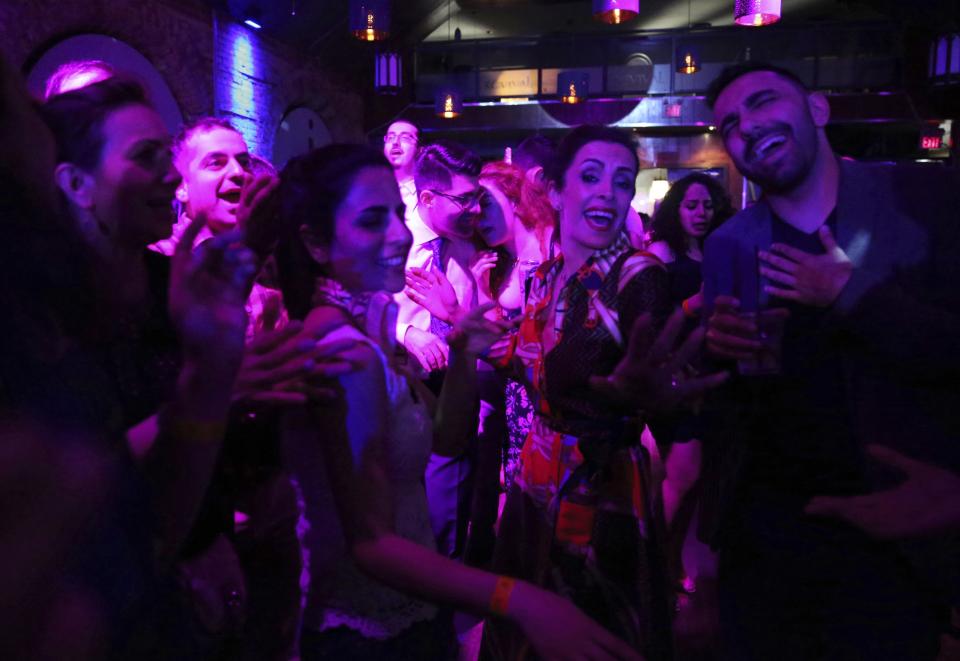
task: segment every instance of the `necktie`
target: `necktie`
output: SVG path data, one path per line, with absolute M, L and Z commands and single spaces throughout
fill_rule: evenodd
M 432 255 L 432 267 L 443 273 L 444 271 L 441 255 L 443 244 L 443 237 L 438 237 L 428 242 Z M 443 339 L 448 335 L 452 328 L 451 324 L 436 317 L 431 314 L 429 332 Z

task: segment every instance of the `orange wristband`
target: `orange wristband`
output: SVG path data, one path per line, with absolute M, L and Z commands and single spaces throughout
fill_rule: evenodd
M 691 310 L 689 304 L 689 299 L 684 299 L 681 306 L 684 314 L 686 316 L 689 318 L 695 318 L 697 315 L 697 313 Z
M 490 611 L 496 615 L 505 616 L 507 612 L 511 595 L 516 583 L 515 579 L 504 576 L 498 576 L 495 587 L 490 599 Z

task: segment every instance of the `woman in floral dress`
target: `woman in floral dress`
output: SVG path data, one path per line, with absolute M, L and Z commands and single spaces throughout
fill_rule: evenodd
M 499 360 L 503 366 L 520 372 L 528 384 L 535 416 L 522 451 L 520 472 L 507 497 L 494 558 L 494 571 L 526 580 L 562 595 L 651 660 L 670 657 L 670 628 L 665 586 L 648 485 L 648 459 L 639 441 L 642 422 L 637 409 L 621 404 L 591 388 L 591 380 L 614 371 L 623 358 L 635 319 L 648 313 L 655 327 L 661 327 L 669 311 L 668 277 L 659 260 L 631 248 L 623 224 L 634 190 L 639 161 L 628 134 L 607 127 L 583 126 L 572 131 L 560 145 L 549 195 L 559 214 L 560 255 L 540 266 L 533 277 L 519 330 Z M 530 658 L 532 653 L 519 631 L 508 623 L 488 620 L 484 634 L 483 656 L 494 659 Z

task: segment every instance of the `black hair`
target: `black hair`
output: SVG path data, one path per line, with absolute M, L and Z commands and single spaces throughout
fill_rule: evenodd
M 276 252 L 278 276 L 286 307 L 292 319 L 304 319 L 311 309 L 315 277 L 326 274 L 321 266 L 312 258 L 303 242 L 300 227 L 306 226 L 327 245 L 333 241 L 335 229 L 334 213 L 347 196 L 358 173 L 368 167 L 381 167 L 393 171 L 381 151 L 368 146 L 352 144 L 333 144 L 314 150 L 290 160 L 281 172 L 278 194 L 280 202 L 280 236 Z
M 194 133 L 200 131 L 208 132 L 218 128 L 232 131 L 242 136 L 237 128 L 227 119 L 209 116 L 202 116 L 181 125 L 176 135 L 174 136 L 171 149 L 175 160 L 179 158 L 183 151 L 187 142 Z
M 94 170 L 99 165 L 106 137 L 103 131 L 103 125 L 110 114 L 119 109 L 134 105 L 152 106 L 142 85 L 134 79 L 118 75 L 81 88 L 53 96 L 42 107 L 41 114 L 53 133 L 57 146 L 57 162 L 70 163 L 89 171 Z
M 795 84 L 805 93 L 810 92 L 809 88 L 796 73 L 785 68 L 762 61 L 746 61 L 726 66 L 710 84 L 706 93 L 705 100 L 709 108 L 713 108 L 719 95 L 733 82 L 744 75 L 755 72 L 769 72 L 780 76 Z
M 635 175 L 639 170 L 639 162 L 634 141 L 630 133 L 619 129 L 601 125 L 581 125 L 568 133 L 561 141 L 557 149 L 556 157 L 550 165 L 546 172 L 547 176 L 561 191 L 565 184 L 565 175 L 574 158 L 581 148 L 590 143 L 597 142 L 606 142 L 622 145 L 628 150 L 632 157 L 635 168 Z
M 479 157 L 470 149 L 458 143 L 450 141 L 438 141 L 420 149 L 416 159 L 414 174 L 415 185 L 418 191 L 436 188 L 442 190 L 446 190 L 450 188 L 452 181 L 452 175 L 460 175 L 470 177 L 479 177 L 482 163 Z
M 680 207 L 689 188 L 696 183 L 705 187 L 710 195 L 713 208 L 713 213 L 708 234 L 733 215 L 734 211 L 727 192 L 715 178 L 705 173 L 692 173 L 675 182 L 664 197 L 653 218 L 653 240 L 666 242 L 673 253 L 678 256 L 685 254 L 687 249 L 686 237 L 680 221 Z
M 556 157 L 557 147 L 554 141 L 543 135 L 535 134 L 528 137 L 521 141 L 513 151 L 511 162 L 522 170 L 526 171 L 534 167 L 542 167 L 545 171 Z

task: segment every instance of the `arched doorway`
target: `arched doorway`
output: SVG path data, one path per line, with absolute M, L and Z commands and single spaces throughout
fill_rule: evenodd
M 287 112 L 278 126 L 275 137 L 273 155 L 273 162 L 277 168 L 282 168 L 290 158 L 328 144 L 332 141 L 331 136 L 324 122 L 316 112 L 306 107 L 297 107 Z
M 176 133 L 183 120 L 183 116 L 169 87 L 159 72 L 148 59 L 132 47 L 118 39 L 100 34 L 83 34 L 66 38 L 50 48 L 34 64 L 27 77 L 27 84 L 32 94 L 38 98 L 42 97 L 47 80 L 60 65 L 70 62 L 85 60 L 102 60 L 120 71 L 130 73 L 144 84 L 152 101 L 171 133 Z

